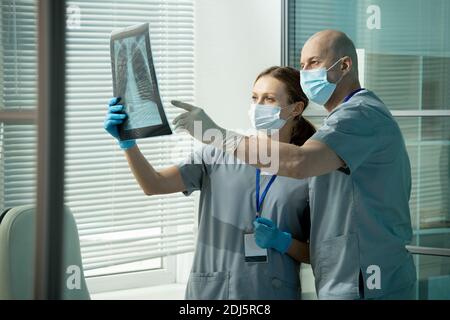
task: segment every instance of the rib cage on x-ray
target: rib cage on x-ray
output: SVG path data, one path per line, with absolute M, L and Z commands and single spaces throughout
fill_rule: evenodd
M 137 88 L 140 96 L 144 99 L 151 99 L 156 95 L 153 91 L 154 84 L 152 83 L 150 75 L 148 71 L 149 70 L 146 59 L 144 58 L 144 54 L 141 50 L 136 48 L 136 44 L 133 44 L 132 47 L 133 56 L 132 63 L 136 79 L 135 83 L 139 84 Z M 143 84 L 148 84 L 148 88 L 143 87 Z M 142 66 L 145 65 L 145 68 L 139 68 L 139 66 Z
M 124 111 L 129 115 L 121 126 L 119 126 L 119 135 L 121 140 L 135 139 L 172 134 L 159 93 L 155 68 L 153 61 L 150 39 L 149 23 L 145 23 L 115 30 L 111 33 L 110 44 L 114 95 L 122 98 L 121 103 L 124 107 Z
M 153 112 L 145 112 L 147 113 L 133 118 L 137 121 L 142 121 L 142 126 L 155 125 L 162 124 L 158 114 L 156 102 L 154 101 L 155 93 L 153 89 L 154 85 L 150 76 L 148 62 L 145 58 L 146 54 L 145 49 L 145 36 L 133 38 L 126 38 L 116 42 L 118 47 L 115 65 L 116 65 L 116 75 L 118 91 L 118 95 L 122 97 L 122 103 L 124 104 L 126 112 L 130 115 L 131 114 L 139 112 L 138 107 L 145 103 L 149 104 L 148 100 L 153 101 L 148 107 L 154 109 Z M 125 123 L 126 128 L 132 129 L 141 126 L 137 123 Z

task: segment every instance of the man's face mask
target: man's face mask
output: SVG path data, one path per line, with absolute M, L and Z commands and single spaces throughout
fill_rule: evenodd
M 330 98 L 335 90 L 337 85 L 341 80 L 343 76 L 335 83 L 329 82 L 327 76 L 329 70 L 331 70 L 339 62 L 344 58 L 340 58 L 328 69 L 324 68 L 320 68 L 309 70 L 300 70 L 300 82 L 302 89 L 308 98 L 310 100 L 319 105 L 324 105 Z
M 280 115 L 282 108 L 278 106 L 267 105 L 255 104 L 251 104 L 249 112 L 250 122 L 251 120 L 252 127 L 258 130 L 265 129 L 281 129 L 286 123 L 289 120 L 280 118 Z

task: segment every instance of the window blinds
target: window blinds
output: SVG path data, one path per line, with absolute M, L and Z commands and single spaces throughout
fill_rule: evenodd
M 140 189 L 129 168 L 124 155 L 115 142 L 103 129 L 103 122 L 107 109 L 107 103 L 112 94 L 112 83 L 109 50 L 109 37 L 111 30 L 149 21 L 151 43 L 160 91 L 169 122 L 180 112 L 169 105 L 171 100 L 175 98 L 193 103 L 194 81 L 194 22 L 193 1 L 164 0 L 108 1 L 68 1 L 68 13 L 66 78 L 67 83 L 66 108 L 66 160 L 65 203 L 75 215 L 79 231 L 84 268 L 87 275 L 100 275 L 112 272 L 107 267 L 124 265 L 120 272 L 134 271 L 128 263 L 151 259 L 193 250 L 194 199 L 180 194 L 147 197 Z M 30 26 L 36 23 L 33 1 L 14 1 L 2 1 L 2 7 L 11 13 L 3 16 L 2 34 L 5 35 L 5 25 L 11 30 L 16 30 L 16 40 L 9 51 L 3 53 L 4 66 L 10 63 L 12 67 L 9 76 L 12 86 L 16 86 L 31 96 L 22 95 L 15 103 L 22 106 L 34 106 L 36 97 L 34 80 L 36 72 L 35 36 Z M 5 161 L 14 153 L 15 157 L 4 170 L 4 177 L 13 181 L 22 181 L 22 185 L 5 185 L 5 206 L 20 205 L 34 201 L 34 175 L 35 133 L 30 127 L 16 126 L 13 131 L 14 138 L 5 134 L 3 138 Z M 187 155 L 192 146 L 192 141 L 185 135 L 176 135 L 140 140 L 138 144 L 144 155 L 157 170 L 175 164 Z M 19 72 L 31 84 L 28 92 L 22 85 L 24 80 L 16 76 Z M 21 60 L 25 61 L 18 70 L 14 60 Z M 4 101 L 9 99 L 4 93 Z
M 29 0 L 6 0 L 1 2 L 0 9 L 0 36 L 1 40 L 0 51 L 0 108 L 5 110 L 10 109 L 33 109 L 37 103 L 37 83 L 36 79 L 37 67 L 36 26 L 36 19 L 37 15 L 35 1 Z M 1 209 L 26 204 L 34 203 L 35 195 L 36 137 L 35 125 L 14 125 L 1 123 L 0 139 L 1 149 L 0 154 L 1 204 Z

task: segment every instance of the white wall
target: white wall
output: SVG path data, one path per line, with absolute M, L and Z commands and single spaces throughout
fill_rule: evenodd
M 247 129 L 250 125 L 247 113 L 251 100 L 251 89 L 256 76 L 264 69 L 273 65 L 279 65 L 281 61 L 281 0 L 195 0 L 195 27 L 196 87 L 195 97 L 197 105 L 203 107 L 208 114 L 219 124 L 231 129 Z

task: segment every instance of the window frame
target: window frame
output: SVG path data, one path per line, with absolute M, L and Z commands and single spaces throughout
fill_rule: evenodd
M 105 275 L 86 277 L 86 281 L 90 294 L 93 294 L 123 290 L 149 287 L 176 283 L 177 259 L 176 255 L 162 258 L 162 269 L 136 271 Z

